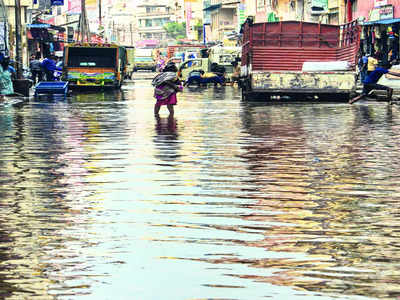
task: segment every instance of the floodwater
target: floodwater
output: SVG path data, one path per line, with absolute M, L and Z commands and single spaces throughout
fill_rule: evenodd
M 0 106 L 0 299 L 93 299 L 97 300 L 110 299 L 246 299 L 400 299 L 400 106 L 377 102 L 339 103 L 262 103 L 242 102 L 238 90 L 233 87 L 185 90 L 179 97 L 175 117 L 171 119 L 163 106 L 159 120 L 154 117 L 152 91 L 149 80 L 127 85 L 121 92 L 76 95 L 66 101 L 43 99 L 16 107 Z

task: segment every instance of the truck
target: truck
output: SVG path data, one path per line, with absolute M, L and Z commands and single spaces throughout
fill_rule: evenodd
M 127 66 L 126 77 L 127 79 L 131 79 L 133 74 L 134 69 L 135 57 L 135 47 L 131 46 L 125 46 L 126 50 L 127 60 Z
M 356 61 L 360 43 L 360 35 L 361 29 L 357 22 L 353 22 L 342 25 L 333 25 L 296 21 L 285 21 L 265 23 L 254 23 L 248 18 L 242 26 L 242 53 L 239 85 L 241 88 L 243 100 L 260 99 L 267 100 L 274 96 L 298 97 L 300 94 L 302 99 L 313 98 L 323 99 L 325 98 L 347 100 L 356 89 Z M 347 66 L 343 69 L 343 62 Z M 308 65 L 308 69 L 303 68 Z
M 125 48 L 116 44 L 100 43 L 72 43 L 65 46 L 64 51 L 64 56 L 62 80 L 68 81 L 70 88 L 83 88 L 87 87 L 104 88 L 120 88 L 123 82 L 125 76 L 127 63 L 126 52 Z
M 154 50 L 152 49 L 143 48 L 139 48 L 135 50 L 135 57 L 134 61 L 133 72 L 137 72 L 139 70 L 147 70 L 155 72 L 157 67 L 157 63 L 155 60 L 154 54 Z

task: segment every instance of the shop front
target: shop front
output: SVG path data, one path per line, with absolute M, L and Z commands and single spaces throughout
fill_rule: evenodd
M 399 53 L 400 13 L 397 13 L 397 9 L 394 4 L 391 4 L 390 1 L 375 0 L 374 5 L 368 12 L 367 16 L 358 16 L 361 21 L 362 28 L 360 48 L 362 55 L 371 55 L 375 56 L 381 61 L 385 62 L 400 58 Z
M 41 57 L 45 57 L 50 54 L 53 54 L 58 51 L 63 51 L 65 40 L 65 28 L 53 25 L 40 22 L 35 22 L 35 23 L 27 25 L 28 49 L 30 55 L 34 54 L 35 55 L 40 54 Z

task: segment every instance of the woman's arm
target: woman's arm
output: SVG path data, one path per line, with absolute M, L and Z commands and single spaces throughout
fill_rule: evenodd
M 178 87 L 176 84 L 175 84 L 169 81 L 166 81 L 165 84 L 169 86 L 175 90 L 176 92 L 180 91 L 179 85 Z

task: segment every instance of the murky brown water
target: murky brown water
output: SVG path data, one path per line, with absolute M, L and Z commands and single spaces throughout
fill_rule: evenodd
M 400 296 L 400 156 L 400 106 L 390 107 L 384 103 L 359 103 L 353 106 L 337 103 L 281 104 L 243 103 L 235 89 L 197 91 L 188 89 L 180 96 L 174 119 L 167 119 L 167 111 L 163 107 L 160 120 L 154 119 L 152 91 L 148 81 L 126 87 L 121 93 L 78 95 L 67 101 L 33 101 L 21 107 L 0 107 L 0 210 L 0 298 L 5 299 L 196 299 L 395 299 Z

